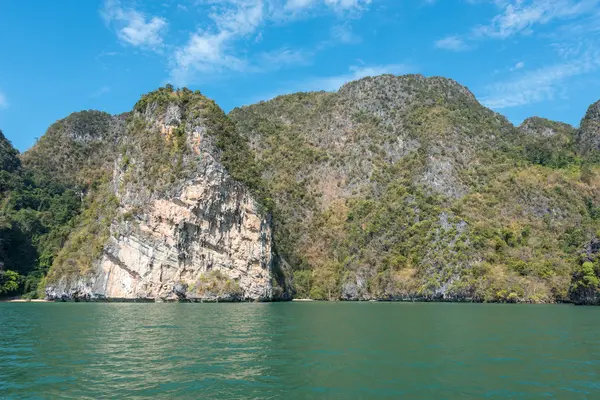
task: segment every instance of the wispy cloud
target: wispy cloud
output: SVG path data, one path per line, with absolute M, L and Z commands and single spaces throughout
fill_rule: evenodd
M 534 33 L 535 29 L 553 22 L 559 21 L 566 22 L 578 17 L 586 16 L 597 10 L 600 0 L 485 0 L 477 1 L 471 0 L 473 4 L 490 3 L 496 6 L 500 10 L 490 21 L 473 27 L 468 31 L 459 35 L 449 36 L 434 43 L 436 47 L 447 50 L 460 51 L 471 48 L 468 43 L 489 39 L 503 40 L 518 35 L 528 35 Z
M 299 12 L 305 12 L 314 8 L 322 11 L 358 13 L 366 9 L 372 0 L 200 0 L 200 4 L 209 4 L 211 10 L 208 15 L 211 23 L 190 34 L 187 42 L 176 49 L 170 59 L 171 82 L 181 85 L 195 81 L 199 76 L 205 78 L 209 75 L 225 71 L 246 72 L 256 72 L 272 70 L 285 65 L 308 64 L 308 58 L 314 51 L 287 49 L 257 54 L 239 51 L 239 43 L 255 44 L 262 41 L 262 28 L 269 24 L 282 25 L 297 17 Z M 361 38 L 354 34 L 348 22 L 332 26 L 330 38 L 316 46 L 316 51 L 322 50 L 334 43 L 352 44 L 360 42 Z M 272 65 L 265 64 L 269 60 L 273 61 Z
M 214 72 L 225 69 L 243 71 L 247 66 L 247 62 L 236 55 L 233 45 L 236 40 L 249 36 L 256 32 L 264 17 L 263 11 L 264 5 L 262 0 L 225 0 L 214 6 L 213 12 L 209 15 L 214 24 L 213 30 L 206 30 L 192 33 L 185 45 L 177 49 L 171 60 L 171 77 L 175 84 L 182 84 L 188 82 L 197 72 Z
M 169 22 L 164 18 L 145 14 L 142 10 L 132 8 L 133 0 L 105 0 L 101 13 L 108 26 L 112 28 L 123 43 L 160 52 L 168 57 L 169 81 L 177 85 L 185 85 L 213 79 L 216 75 L 228 72 L 249 73 L 269 71 L 291 65 L 308 64 L 311 56 L 333 45 L 359 43 L 362 39 L 354 33 L 349 21 L 368 9 L 373 0 L 195 0 L 186 5 L 189 11 L 193 6 L 208 17 L 192 32 L 188 32 L 185 40 L 179 43 L 167 42 L 166 30 Z M 336 23 L 330 30 L 329 37 L 314 45 L 311 50 L 285 48 L 267 51 L 251 52 L 251 47 L 262 42 L 264 28 L 272 26 L 279 27 L 298 19 L 304 19 L 317 16 L 321 17 L 328 13 L 334 15 Z M 184 9 L 177 6 L 178 11 Z
M 91 98 L 97 98 L 102 96 L 110 92 L 111 88 L 107 86 L 103 86 L 101 87 L 92 93 L 90 95 Z
M 315 0 L 287 0 L 284 7 L 285 9 L 292 10 L 304 9 L 315 5 L 317 1 Z
M 524 68 L 525 67 L 525 63 L 523 61 L 519 61 L 521 62 L 518 62 L 512 67 L 510 69 L 511 72 L 519 70 Z
M 354 33 L 352 26 L 348 23 L 343 23 L 345 24 L 336 25 L 331 28 L 331 39 L 333 42 L 347 44 L 354 44 L 362 42 L 362 38 Z
M 260 70 L 277 70 L 283 67 L 292 66 L 308 65 L 313 53 L 300 50 L 295 50 L 284 48 L 278 50 L 262 53 L 259 57 Z
M 146 17 L 143 13 L 132 8 L 123 8 L 120 0 L 106 0 L 102 9 L 101 14 L 108 26 L 115 30 L 118 38 L 123 42 L 129 45 L 156 50 L 160 49 L 163 44 L 163 35 L 167 27 L 167 21 L 163 18 L 155 16 L 153 17 Z
M 113 57 L 119 54 L 118 53 L 118 52 L 113 51 L 107 52 L 103 51 L 97 55 L 96 58 L 96 59 L 100 59 L 106 57 Z
M 597 37 L 591 33 L 595 28 L 588 22 L 600 19 L 599 0 L 583 0 L 579 1 L 569 0 L 530 0 L 514 1 L 498 0 L 504 8 L 502 13 L 496 16 L 490 25 L 477 28 L 478 39 L 487 38 L 502 39 L 519 34 L 530 34 L 535 27 L 552 22 L 560 22 L 554 24 L 550 34 L 540 35 L 540 39 L 550 39 L 550 43 L 542 41 L 539 46 L 547 45 L 559 55 L 555 60 L 544 66 L 528 71 L 522 60 L 509 69 L 511 73 L 507 80 L 494 83 L 484 88 L 482 103 L 491 108 L 500 109 L 527 105 L 557 99 L 567 99 L 570 94 L 570 87 L 578 82 L 576 78 L 600 70 L 600 54 Z
M 600 69 L 600 52 L 592 50 L 585 53 L 577 59 L 570 62 L 556 64 L 525 72 L 515 77 L 503 82 L 494 83 L 486 88 L 487 95 L 480 100 L 483 104 L 493 109 L 500 109 L 521 106 L 554 99 L 566 82 L 571 78 L 592 72 Z
M 366 8 L 371 2 L 371 0 L 302 0 L 287 0 L 284 5 L 284 9 L 291 10 L 300 10 L 309 8 L 316 7 L 322 3 L 329 7 L 333 8 L 339 11 L 358 10 L 362 10 Z
M 598 0 L 496 0 L 495 3 L 501 6 L 502 11 L 492 19 L 489 24 L 476 27 L 473 31 L 474 36 L 481 36 L 502 39 L 521 33 L 530 33 L 535 26 L 547 24 L 552 21 L 569 19 L 577 16 L 584 15 L 593 10 L 598 5 Z
M 343 10 L 364 10 L 367 6 L 371 4 L 371 0 L 325 0 L 325 4 L 332 7 Z
M 446 50 L 455 51 L 464 51 L 469 50 L 469 46 L 465 42 L 463 39 L 457 36 L 450 36 L 443 38 L 434 42 L 435 47 Z
M 3 92 L 1 90 L 0 92 L 0 109 L 4 109 L 8 108 L 9 104 L 7 98 Z

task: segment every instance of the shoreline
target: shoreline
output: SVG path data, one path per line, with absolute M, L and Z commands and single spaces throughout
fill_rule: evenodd
M 1 298 L 0 303 L 35 303 L 51 303 L 55 302 L 54 300 L 38 299 L 2 299 Z
M 568 305 L 583 306 L 596 304 L 580 304 L 569 302 L 539 303 L 525 302 L 486 302 L 469 299 L 428 299 L 424 298 L 406 299 L 376 299 L 354 300 L 346 300 L 342 299 L 336 300 L 320 300 L 305 298 L 287 300 L 261 301 L 232 301 L 222 300 L 218 301 L 205 299 L 193 301 L 187 300 L 173 300 L 151 299 L 127 299 L 123 298 L 105 299 L 91 299 L 87 300 L 79 299 L 54 300 L 42 299 L 20 299 L 0 299 L 0 303 L 156 303 L 154 304 L 163 303 L 197 303 L 201 304 L 236 303 L 459 303 L 482 304 L 512 304 L 516 305 L 520 304 L 537 305 Z

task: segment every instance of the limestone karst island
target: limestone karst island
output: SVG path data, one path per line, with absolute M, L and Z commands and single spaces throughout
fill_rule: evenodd
M 600 400 L 600 0 L 0 0 L 0 400 L 94 400 L 98 399 L 221 400 Z
M 533 116 L 516 128 L 501 115 L 483 107 L 466 87 L 446 78 L 382 75 L 350 82 L 335 92 L 316 92 L 287 95 L 224 113 L 215 102 L 196 91 L 167 86 L 142 96 L 130 112 L 114 116 L 100 111 L 78 111 L 53 124 L 32 148 L 20 154 L 2 137 L 2 291 L 8 294 L 55 300 L 205 301 L 276 301 L 296 298 L 322 300 L 404 300 L 596 304 L 600 300 L 598 263 L 600 252 L 600 102 L 589 107 L 578 127 Z

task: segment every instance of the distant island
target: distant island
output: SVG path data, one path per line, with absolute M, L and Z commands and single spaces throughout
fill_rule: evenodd
M 516 128 L 506 118 L 482 106 L 468 89 L 449 79 L 437 77 L 381 75 L 345 84 L 338 92 L 296 93 L 224 113 L 217 104 L 199 92 L 166 86 L 142 96 L 131 112 L 115 116 L 99 111 L 79 111 L 53 124 L 32 148 L 20 155 L 0 131 L 0 297 L 90 301 L 273 301 L 297 299 L 334 300 L 400 300 L 600 304 L 600 101 L 590 107 L 578 127 L 533 116 Z

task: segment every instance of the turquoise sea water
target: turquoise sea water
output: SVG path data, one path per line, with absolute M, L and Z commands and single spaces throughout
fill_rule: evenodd
M 66 304 L 0 303 L 0 399 L 44 399 L 57 398 L 88 399 L 113 398 L 215 399 L 600 399 L 600 309 L 566 306 L 394 303 L 182 304 Z

